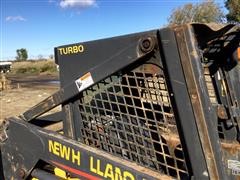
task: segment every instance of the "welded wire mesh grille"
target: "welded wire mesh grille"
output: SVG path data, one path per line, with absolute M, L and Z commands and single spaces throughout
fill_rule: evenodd
M 205 82 L 207 86 L 208 94 L 209 99 L 216 111 L 216 114 L 218 118 L 218 121 L 216 129 L 218 130 L 218 135 L 221 141 L 222 140 L 233 140 L 237 139 L 237 135 L 236 126 L 234 126 L 231 122 L 231 118 L 233 118 L 231 112 L 231 105 L 229 102 L 230 91 L 227 89 L 228 83 L 225 78 L 219 76 L 223 73 L 219 73 L 222 71 L 220 70 L 216 71 L 216 73 L 214 74 L 208 71 L 209 73 L 210 74 L 206 73 L 206 69 L 204 73 L 205 78 Z M 226 123 L 228 122 L 229 124 Z
M 79 108 L 82 121 L 81 133 L 84 143 L 98 148 L 113 154 L 135 162 L 141 165 L 158 171 L 177 178 L 187 178 L 188 174 L 175 121 L 175 119 L 168 92 L 163 71 L 159 66 L 151 64 L 145 64 L 129 72 L 109 77 L 83 92 L 80 101 Z
M 213 79 L 211 78 L 214 78 L 213 73 L 212 75 L 207 67 L 204 67 L 204 77 L 206 85 L 208 91 L 208 95 L 211 103 L 216 106 L 217 104 L 218 106 L 218 101 L 216 95 L 216 85 L 214 88 Z M 219 119 L 218 120 L 218 124 L 217 128 L 219 137 L 221 139 L 225 139 L 224 132 L 224 126 L 223 122 Z
M 204 70 L 204 76 L 208 92 L 209 97 L 212 104 L 216 104 L 218 103 L 217 100 L 214 87 L 212 80 L 212 76 L 209 71 L 209 69 L 205 67 Z
M 220 85 L 220 87 L 216 84 L 221 84 L 221 81 L 217 80 L 216 81 L 216 77 L 211 71 L 210 73 L 209 68 L 205 67 L 204 70 L 204 77 L 206 85 L 208 91 L 208 95 L 211 103 L 212 103 L 212 105 L 216 107 L 216 110 L 218 106 L 221 105 L 220 96 L 222 96 L 228 92 L 226 92 L 222 91 L 224 90 L 222 85 Z M 225 123 L 223 122 L 227 120 L 222 120 L 222 119 L 218 117 L 218 124 L 216 128 L 217 128 L 219 137 L 221 139 L 225 139 L 226 137 L 225 138 L 226 129 L 224 124 Z M 217 115 L 218 115 L 217 109 L 216 111 Z M 217 81 L 219 81 L 220 82 L 215 82 Z M 218 99 L 217 97 L 218 95 Z M 215 86 L 214 84 L 215 83 Z

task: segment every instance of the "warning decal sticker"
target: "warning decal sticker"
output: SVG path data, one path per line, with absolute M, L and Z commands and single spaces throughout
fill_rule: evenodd
M 239 177 L 240 173 L 240 161 L 236 160 L 228 160 L 228 168 L 232 170 L 232 174 L 234 175 L 238 175 Z
M 75 83 L 79 91 L 83 91 L 81 90 L 85 89 L 95 83 L 94 82 L 93 80 L 90 72 L 87 73 L 75 81 Z

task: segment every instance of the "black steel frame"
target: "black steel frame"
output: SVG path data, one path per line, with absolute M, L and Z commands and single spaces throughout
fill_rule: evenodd
M 239 161 L 239 151 L 232 153 L 225 149 L 219 137 L 217 128 L 218 114 L 208 95 L 208 90 L 204 76 L 203 55 L 204 46 L 234 26 L 227 26 L 218 31 L 214 31 L 205 25 L 185 25 L 168 28 L 91 42 L 81 43 L 87 52 L 63 56 L 59 54 L 58 48 L 55 49 L 56 62 L 60 65 L 60 72 L 61 90 L 24 113 L 21 119 L 12 118 L 2 124 L 0 134 L 3 172 L 5 179 L 26 179 L 32 176 L 42 175 L 46 177 L 52 177 L 41 172 L 44 163 L 63 169 L 77 177 L 88 179 L 99 179 L 104 177 L 89 170 L 89 159 L 99 159 L 104 167 L 109 164 L 131 173 L 135 179 L 160 179 L 175 178 L 165 174 L 124 159 L 98 149 L 88 146 L 84 143 L 83 134 L 79 129 L 84 129 L 79 109 L 83 92 L 112 75 L 117 74 L 127 68 L 132 67 L 137 67 L 145 62 L 156 62 L 163 70 L 177 128 L 183 152 L 189 179 L 226 179 L 235 178 L 227 168 L 228 159 Z M 57 142 L 57 147 L 68 147 L 72 150 L 81 153 L 81 166 L 71 162 L 64 157 L 57 156 L 49 152 L 49 141 Z M 45 120 L 38 117 L 58 105 L 63 105 L 63 117 Z M 90 72 L 94 83 L 79 91 L 75 80 Z M 46 124 L 56 123 L 63 120 L 63 126 L 64 136 L 56 132 L 46 130 L 39 127 L 39 120 L 42 127 Z M 239 78 L 233 77 L 239 72 L 232 70 L 228 78 L 231 83 L 240 82 Z M 201 37 L 203 32 L 198 32 L 199 28 L 209 33 L 209 37 Z M 237 88 L 231 88 L 236 98 L 239 93 Z M 233 47 L 240 46 L 237 38 L 238 45 Z M 237 37 L 239 38 L 239 30 Z

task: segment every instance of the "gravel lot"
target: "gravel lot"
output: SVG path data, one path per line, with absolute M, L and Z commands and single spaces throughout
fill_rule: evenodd
M 42 75 L 39 75 L 35 76 L 8 76 L 8 80 L 10 80 L 10 88 L 6 90 L 2 91 L 0 91 L 0 118 L 1 120 L 9 117 L 16 116 L 20 115 L 28 109 L 35 105 L 55 92 L 59 89 L 58 77 L 56 76 Z M 59 110 L 59 107 L 54 110 Z

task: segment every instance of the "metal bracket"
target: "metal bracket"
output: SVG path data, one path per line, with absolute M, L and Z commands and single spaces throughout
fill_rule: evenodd
M 231 113 L 233 116 L 234 117 L 240 117 L 240 111 L 239 107 L 233 106 L 231 108 Z

